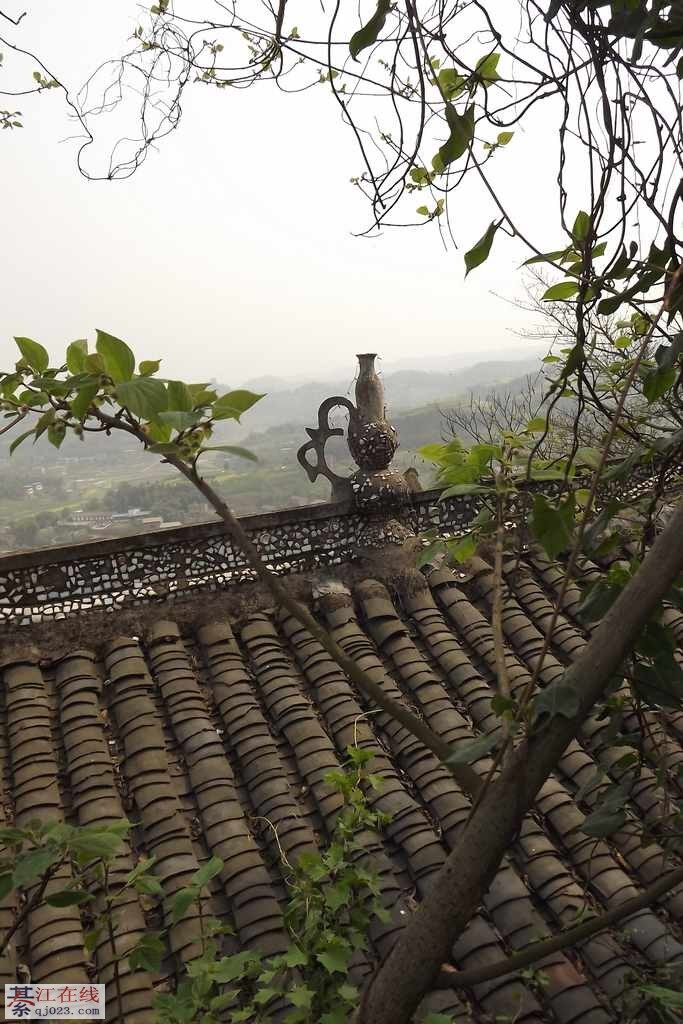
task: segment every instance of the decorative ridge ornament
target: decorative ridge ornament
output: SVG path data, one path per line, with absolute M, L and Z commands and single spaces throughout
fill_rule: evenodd
M 356 406 L 346 398 L 337 396 L 326 399 L 319 407 L 317 428 L 305 428 L 310 438 L 297 452 L 297 459 L 313 483 L 320 474 L 330 481 L 332 488 L 332 501 L 352 500 L 360 511 L 369 513 L 389 511 L 405 503 L 409 498 L 409 489 L 403 475 L 389 468 L 399 443 L 396 428 L 387 420 L 383 385 L 375 369 L 376 353 L 358 354 L 359 370 L 355 390 Z M 359 469 L 348 478 L 338 475 L 328 465 L 325 454 L 325 444 L 330 437 L 343 435 L 343 429 L 330 425 L 329 416 L 334 407 L 344 407 L 349 413 L 347 441 L 350 452 Z M 317 457 L 314 463 L 308 460 L 309 451 L 314 451 Z

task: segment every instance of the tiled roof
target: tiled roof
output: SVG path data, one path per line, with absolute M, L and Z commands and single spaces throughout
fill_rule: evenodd
M 197 625 L 154 619 L 141 636 L 132 635 L 128 615 L 126 635 L 90 639 L 90 649 L 69 649 L 56 662 L 29 641 L 7 647 L 1 664 L 0 776 L 4 816 L 22 825 L 33 818 L 62 818 L 80 824 L 105 823 L 125 815 L 135 822 L 134 847 L 117 861 L 115 874 L 126 874 L 139 854 L 156 857 L 155 870 L 169 895 L 186 885 L 199 864 L 215 854 L 226 864 L 206 908 L 236 928 L 226 948 L 255 947 L 270 953 L 286 949 L 282 863 L 318 846 L 332 829 L 341 799 L 323 780 L 353 743 L 371 750 L 385 786 L 367 798 L 392 818 L 383 835 L 366 835 L 392 919 L 372 931 L 373 949 L 383 957 L 461 833 L 471 804 L 436 758 L 387 714 L 370 708 L 331 659 L 292 617 L 266 608 L 228 618 L 212 615 L 211 596 L 198 597 Z M 611 779 L 619 779 L 622 751 L 606 739 L 607 721 L 589 720 L 563 755 L 555 776 L 547 780 L 471 923 L 453 948 L 453 963 L 460 968 L 486 964 L 574 922 L 584 907 L 598 911 L 636 895 L 676 864 L 646 831 L 681 784 L 677 771 L 683 760 L 683 713 L 645 714 L 645 753 L 664 757 L 668 770 L 666 793 L 651 763 L 631 792 L 628 823 L 606 841 L 583 834 L 580 826 Z M 463 573 L 438 568 L 425 577 L 411 570 L 391 592 L 382 580 L 367 578 L 348 588 L 332 577 L 308 595 L 316 612 L 346 651 L 392 696 L 406 702 L 454 747 L 500 725 L 489 703 L 495 691 L 495 658 L 490 616 L 492 577 L 488 563 L 475 558 Z M 629 920 L 539 964 L 546 982 L 508 975 L 461 993 L 433 992 L 429 1004 L 482 1024 L 503 1017 L 520 1023 L 603 1024 L 621 1018 L 617 999 L 630 972 L 682 956 L 683 886 Z M 83 925 L 77 908 L 43 908 L 33 912 L 27 929 L 1 963 L 2 982 L 15 978 L 18 961 L 29 966 L 33 980 L 113 980 L 109 942 L 101 940 L 89 963 L 83 950 Z M 538 658 L 561 576 L 561 567 L 538 556 L 508 563 L 504 617 L 508 673 L 513 691 L 526 686 Z M 546 686 L 587 642 L 575 616 L 580 591 L 570 584 L 539 679 Z M 126 1023 L 152 1022 L 153 987 L 164 979 L 124 972 L 121 979 Z M 193 908 L 170 932 L 165 977 L 199 953 L 198 921 Z M 158 909 L 131 895 L 119 928 L 119 951 L 132 947 L 147 928 L 159 927 Z M 0 907 L 0 933 L 13 920 L 11 896 Z M 679 640 L 683 642 L 683 614 L 666 612 Z M 484 758 L 474 767 L 483 774 L 491 763 Z

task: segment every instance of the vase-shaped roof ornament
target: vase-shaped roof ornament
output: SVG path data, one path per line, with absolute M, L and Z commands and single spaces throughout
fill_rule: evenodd
M 326 477 L 332 485 L 332 501 L 353 500 L 360 511 L 371 512 L 389 511 L 407 500 L 408 486 L 403 476 L 389 467 L 398 446 L 398 433 L 387 419 L 382 382 L 375 370 L 376 353 L 358 354 L 359 368 L 355 390 L 356 405 L 340 395 L 328 398 L 321 405 L 318 412 L 318 427 L 306 429 L 310 439 L 299 450 L 296 456 L 312 482 L 320 475 Z M 349 415 L 347 441 L 350 452 L 359 469 L 349 477 L 342 477 L 331 469 L 326 460 L 325 445 L 330 437 L 343 435 L 343 429 L 330 425 L 329 416 L 335 406 L 345 408 Z M 315 452 L 316 462 L 309 461 L 309 452 Z

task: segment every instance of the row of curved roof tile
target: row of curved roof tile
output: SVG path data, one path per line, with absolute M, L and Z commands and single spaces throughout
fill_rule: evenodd
M 367 798 L 392 818 L 383 836 L 369 833 L 362 838 L 381 880 L 382 901 L 392 914 L 387 924 L 376 923 L 371 937 L 374 954 L 384 957 L 461 833 L 470 805 L 446 769 L 406 729 L 381 711 L 370 709 L 318 643 L 292 617 L 274 611 L 234 624 L 216 621 L 182 637 L 174 622 L 158 620 L 144 638 L 124 636 L 88 651 L 76 649 L 54 665 L 15 655 L 2 663 L 0 758 L 3 816 L 21 826 L 34 817 L 100 825 L 126 815 L 136 823 L 131 847 L 117 859 L 111 878 L 115 887 L 141 854 L 155 857 L 154 869 L 169 896 L 184 886 L 207 856 L 217 855 L 225 866 L 206 901 L 206 911 L 231 922 L 236 935 L 225 939 L 227 952 L 246 946 L 275 954 L 289 945 L 283 921 L 285 864 L 318 847 L 333 827 L 341 798 L 323 780 L 353 743 L 372 751 L 385 786 Z M 597 910 L 635 895 L 675 864 L 651 838 L 643 845 L 644 827 L 654 824 L 679 783 L 677 771 L 683 761 L 683 714 L 648 715 L 647 756 L 664 758 L 670 773 L 665 794 L 653 765 L 644 769 L 630 796 L 628 823 L 607 842 L 584 835 L 580 826 L 609 782 L 619 778 L 622 749 L 609 746 L 605 721 L 589 720 L 539 794 L 472 921 L 453 947 L 453 963 L 460 968 L 487 964 L 572 922 L 584 906 Z M 343 647 L 392 697 L 405 701 L 454 747 L 501 726 L 489 703 L 495 690 L 495 657 L 490 615 L 493 579 L 487 563 L 475 558 L 464 575 L 441 569 L 410 576 L 399 593 L 390 594 L 382 583 L 367 579 L 349 593 L 337 584 L 318 600 L 316 611 Z M 510 974 L 463 993 L 433 992 L 424 1005 L 483 1023 L 505 1014 L 521 1024 L 603 1024 L 619 1018 L 618 999 L 633 970 L 664 963 L 682 954 L 683 887 L 619 927 L 542 961 L 543 987 Z M 34 980 L 113 981 L 113 953 L 104 935 L 88 960 L 79 909 L 42 907 L 32 913 L 25 932 L 0 961 L 1 983 L 15 979 L 18 960 L 27 964 Z M 562 577 L 561 567 L 536 555 L 532 561 L 508 563 L 503 615 L 508 673 L 513 693 L 525 689 L 538 658 Z M 161 978 L 121 968 L 122 1014 L 109 1018 L 139 1024 L 153 1021 L 152 994 L 200 951 L 200 933 L 196 907 L 169 929 L 168 955 Z M 570 584 L 540 676 L 541 685 L 552 683 L 587 642 L 575 616 L 581 591 Z M 161 927 L 163 910 L 130 893 L 116 928 L 117 954 L 132 948 L 149 927 Z M 10 925 L 16 908 L 10 895 L 0 907 L 0 933 Z M 666 612 L 680 642 L 683 638 L 683 615 Z M 360 958 L 353 968 L 360 977 L 371 965 Z M 64 888 L 65 868 L 50 886 Z M 484 774 L 491 763 L 483 758 L 474 767 Z

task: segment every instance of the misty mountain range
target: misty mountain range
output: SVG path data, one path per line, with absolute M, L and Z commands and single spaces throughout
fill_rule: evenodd
M 390 370 L 380 367 L 390 419 L 400 428 L 402 446 L 412 448 L 439 438 L 442 425 L 441 410 L 470 391 L 486 391 L 499 385 L 511 387 L 539 369 L 542 350 L 530 345 L 522 351 L 525 357 L 507 360 L 495 359 L 456 366 L 472 353 L 462 353 L 449 359 L 436 360 L 426 357 L 422 365 L 430 368 L 420 370 L 404 368 Z M 254 378 L 239 385 L 268 395 L 248 412 L 241 423 L 223 421 L 217 424 L 215 439 L 233 443 L 245 442 L 259 452 L 261 440 L 269 445 L 272 439 L 263 436 L 282 427 L 289 442 L 300 437 L 302 443 L 306 440 L 305 427 L 316 425 L 318 407 L 324 399 L 337 395 L 354 399 L 354 380 L 347 376 L 298 383 L 278 377 Z M 83 443 L 68 433 L 57 456 L 43 438 L 35 446 L 28 442 L 17 450 L 11 461 L 12 466 L 49 464 L 65 459 L 89 460 L 116 457 L 115 453 L 130 449 L 132 442 L 127 436 L 115 434 L 108 438 L 94 433 Z M 7 448 L 0 447 L 0 462 L 9 461 Z M 445 368 L 432 369 L 433 362 L 445 364 Z M 230 389 L 225 386 L 215 385 L 220 392 Z
M 487 389 L 533 372 L 539 368 L 539 352 L 532 350 L 525 358 L 476 362 L 457 369 L 401 369 L 390 371 L 380 369 L 389 413 L 393 416 L 431 404 L 448 400 L 474 389 Z M 249 380 L 245 386 L 255 391 L 267 391 L 267 397 L 251 409 L 243 424 L 251 432 L 272 428 L 284 423 L 295 426 L 315 426 L 318 407 L 324 399 L 336 395 L 354 399 L 354 380 L 348 377 L 301 383 L 294 386 L 280 378 L 265 377 Z M 243 435 L 245 430 L 231 424 L 231 429 Z

